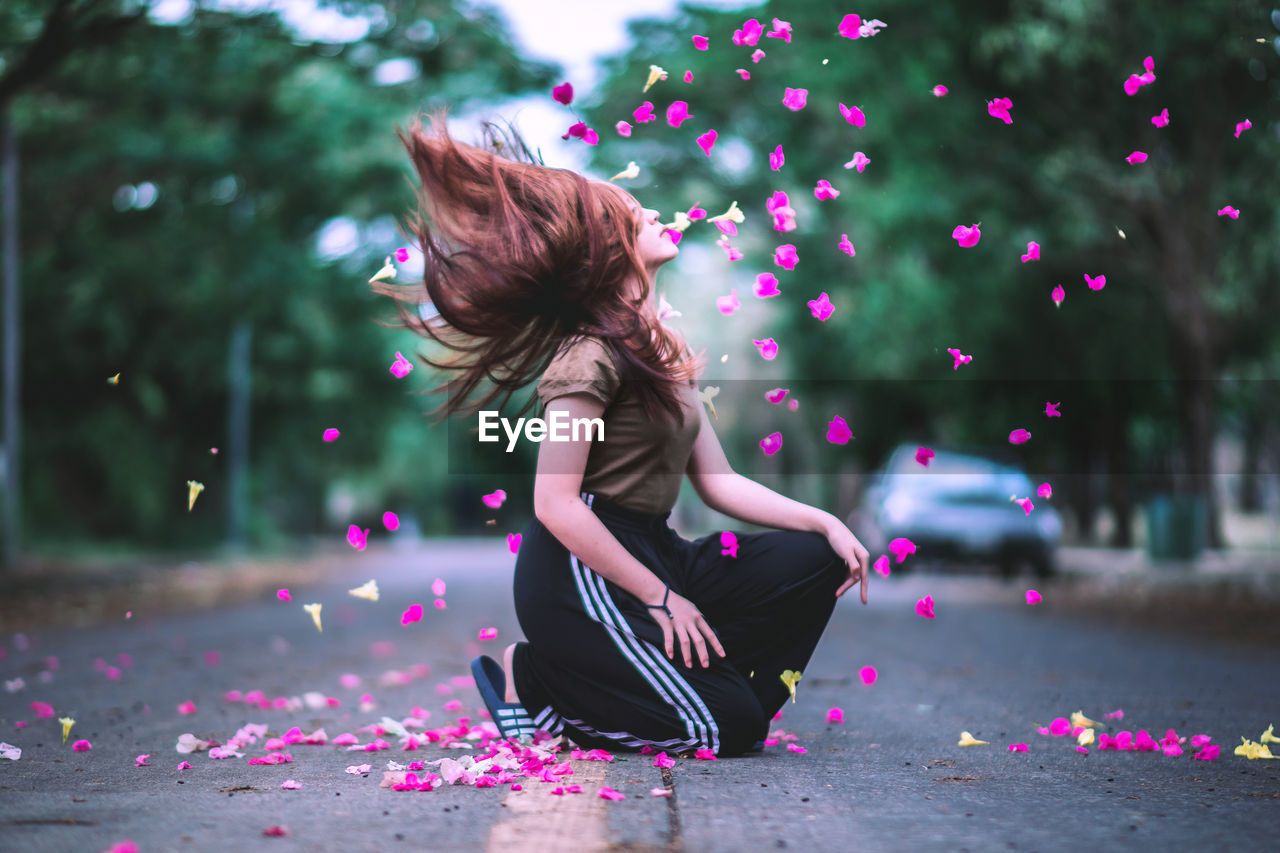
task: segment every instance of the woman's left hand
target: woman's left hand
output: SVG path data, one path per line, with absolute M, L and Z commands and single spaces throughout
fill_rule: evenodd
M 826 527 L 825 534 L 832 549 L 844 559 L 850 570 L 850 575 L 836 591 L 836 597 L 840 597 L 855 584 L 861 584 L 860 595 L 861 601 L 865 605 L 868 599 L 868 578 L 870 566 L 869 553 L 846 525 L 833 516 Z

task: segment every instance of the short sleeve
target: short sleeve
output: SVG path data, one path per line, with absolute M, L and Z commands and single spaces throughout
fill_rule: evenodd
M 614 364 L 612 354 L 599 340 L 592 338 L 582 338 L 562 346 L 538 383 L 536 390 L 538 396 L 545 404 L 558 397 L 574 393 L 587 393 L 607 407 L 613 402 L 621 385 L 620 376 Z

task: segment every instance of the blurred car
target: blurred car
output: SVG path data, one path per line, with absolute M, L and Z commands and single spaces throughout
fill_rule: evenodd
M 874 528 L 869 539 L 884 553 L 890 540 L 901 537 L 912 540 L 918 550 L 902 564 L 893 563 L 895 572 L 909 568 L 914 560 L 939 558 L 966 561 L 995 561 L 1004 577 L 1013 577 L 1021 563 L 1027 562 L 1040 578 L 1054 574 L 1056 552 L 1061 540 L 1062 524 L 1059 512 L 1035 495 L 1036 488 L 1028 476 L 1016 466 L 967 453 L 937 451 L 926 468 L 915 460 L 916 446 L 899 445 L 865 494 L 863 516 Z M 1012 498 L 1031 498 L 1035 507 L 1029 515 Z

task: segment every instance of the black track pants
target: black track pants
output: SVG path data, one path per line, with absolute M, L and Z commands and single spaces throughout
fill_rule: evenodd
M 657 619 L 668 619 L 661 609 L 646 609 L 635 596 L 601 577 L 570 552 L 535 518 L 523 533 L 514 575 L 515 610 L 527 641 L 516 644 L 512 669 L 517 694 L 539 729 L 566 735 L 578 745 L 630 752 L 648 745 L 660 750 L 712 749 L 719 755 L 740 754 L 768 735 L 769 722 L 791 694 L 780 677 L 784 670 L 804 670 L 836 605 L 835 591 L 848 576 L 849 568 L 819 533 L 784 530 L 738 534 L 738 556 L 723 555 L 719 532 L 689 542 L 667 526 L 668 516 L 645 515 L 584 491 L 582 499 L 627 550 L 673 589 L 696 605 L 715 631 L 727 655 L 723 659 L 708 646 L 710 668 L 703 668 L 691 644 L 692 667 L 686 667 L 678 641 L 673 659 L 667 657 Z

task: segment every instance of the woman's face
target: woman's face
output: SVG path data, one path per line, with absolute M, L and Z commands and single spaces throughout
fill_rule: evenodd
M 616 187 L 632 212 L 637 229 L 636 243 L 640 258 L 651 275 L 662 265 L 676 257 L 679 251 L 661 226 L 658 211 L 643 208 L 630 193 Z

